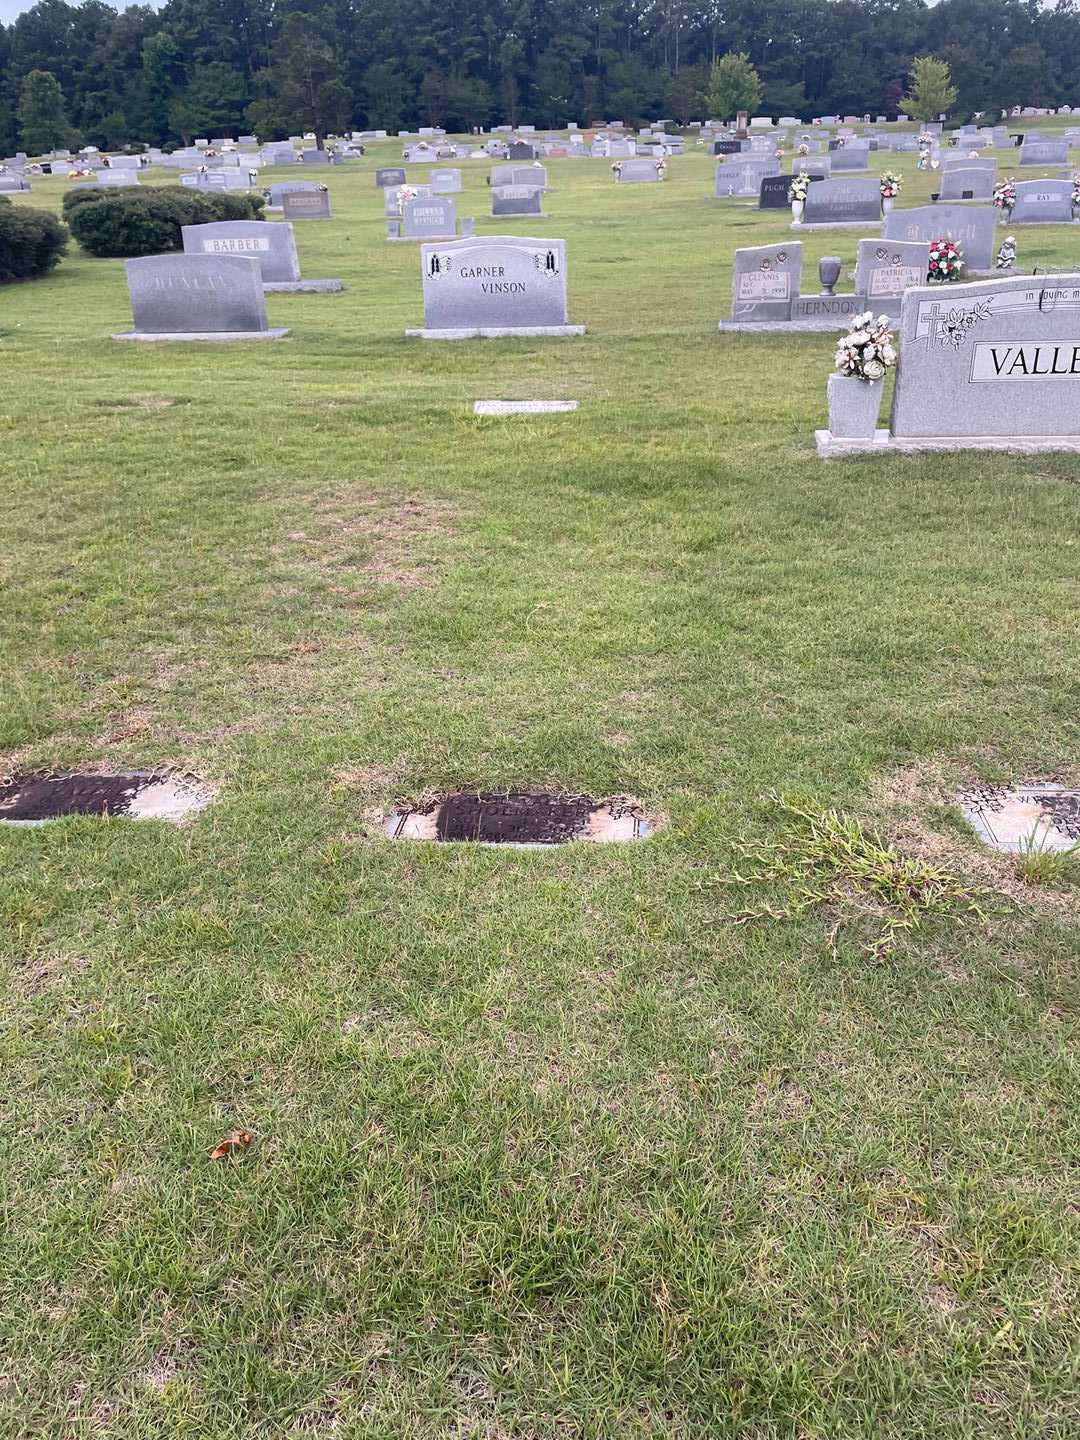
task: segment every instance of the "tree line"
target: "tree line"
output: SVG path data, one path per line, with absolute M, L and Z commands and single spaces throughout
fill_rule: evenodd
M 80 141 L 114 149 L 136 142 L 166 144 L 250 131 L 267 140 L 303 130 L 398 129 L 437 124 L 455 132 L 502 122 L 553 127 L 605 117 L 639 123 L 663 117 L 680 123 L 706 115 L 719 59 L 744 53 L 758 74 L 763 112 L 808 117 L 818 113 L 896 114 L 915 56 L 934 55 L 949 65 L 958 119 L 1019 104 L 1055 107 L 1080 101 L 1080 11 L 1075 0 L 943 0 L 930 8 L 919 0 L 479 0 L 189 0 L 169 0 L 158 12 L 139 4 L 119 13 L 101 0 L 43 0 L 0 31 L 0 155 Z

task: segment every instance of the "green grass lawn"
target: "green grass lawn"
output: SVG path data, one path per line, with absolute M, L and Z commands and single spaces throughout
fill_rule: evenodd
M 481 230 L 566 237 L 573 339 L 424 344 L 418 250 L 389 243 L 372 171 L 401 153 L 388 144 L 329 176 L 336 218 L 296 226 L 304 276 L 344 278 L 343 295 L 268 297 L 289 339 L 261 346 L 118 346 L 107 335 L 131 325 L 122 263 L 71 253 L 51 278 L 1 291 L 0 767 L 183 764 L 220 788 L 215 804 L 186 828 L 85 819 L 0 832 L 0 1155 L 0 1436 L 482 1440 L 1064 1437 L 1080 1429 L 1076 892 L 1022 884 L 1008 861 L 989 861 L 946 804 L 958 778 L 1077 777 L 1079 456 L 966 453 L 818 462 L 832 336 L 723 334 L 734 248 L 788 236 L 788 215 L 712 198 L 712 157 L 673 158 L 664 185 L 615 187 L 607 162 L 550 161 L 549 219 L 494 220 L 478 161 L 458 202 Z M 970 922 L 932 918 L 882 960 L 867 954 L 873 916 L 833 929 L 833 909 L 737 926 L 722 917 L 747 899 L 707 882 L 741 866 L 739 838 L 778 839 L 791 822 L 766 796 L 771 789 L 844 810 L 992 894 Z M 637 797 L 668 820 L 647 844 L 533 851 L 388 843 L 377 822 L 399 796 L 518 782 Z M 1080 230 L 1018 229 L 1022 269 L 1077 266 Z M 479 421 L 477 398 L 578 398 L 577 414 Z M 824 252 L 854 264 L 859 231 L 806 235 L 806 291 Z M 213 1164 L 208 1151 L 236 1125 L 257 1135 L 241 1159 Z M 901 204 L 922 203 L 932 187 L 910 156 L 886 158 L 908 176 Z M 58 207 L 66 181 L 44 179 L 20 202 Z M 780 905 L 781 881 L 749 897 Z

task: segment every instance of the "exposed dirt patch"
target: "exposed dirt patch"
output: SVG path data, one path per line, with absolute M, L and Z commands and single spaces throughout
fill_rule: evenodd
M 364 577 L 370 583 L 408 589 L 430 588 L 437 583 L 437 561 L 431 541 L 451 534 L 452 511 L 446 503 L 414 497 L 399 498 L 337 495 L 321 498 L 306 529 L 289 531 L 283 544 L 275 547 L 275 555 L 300 565 L 302 569 Z
M 1080 898 L 1074 893 L 1025 884 L 1016 871 L 1016 857 L 990 849 L 965 832 L 955 796 L 985 783 L 970 760 L 942 757 L 924 760 L 891 770 L 873 780 L 870 796 L 890 839 L 902 850 L 932 864 L 958 872 L 973 883 L 994 890 L 1020 906 L 1060 919 L 1080 919 Z M 930 816 L 945 809 L 956 817 L 956 829 L 934 828 Z M 1078 784 L 1077 771 L 1061 775 L 1036 777 L 1068 785 Z M 989 768 L 994 763 L 987 753 L 980 756 Z
M 97 399 L 92 402 L 95 408 L 118 411 L 129 410 L 158 411 L 193 403 L 190 397 L 148 394 L 138 394 L 115 399 L 103 398 Z
M 945 1285 L 936 1284 L 929 1287 L 927 1294 L 927 1301 L 931 1308 L 940 1315 L 949 1315 L 955 1313 L 959 1306 L 959 1300 L 955 1293 Z
M 64 983 L 67 979 L 81 975 L 87 969 L 89 962 L 86 957 L 64 951 L 45 951 L 28 957 L 23 961 L 16 960 L 14 967 L 14 981 L 17 988 L 26 996 L 39 995 Z

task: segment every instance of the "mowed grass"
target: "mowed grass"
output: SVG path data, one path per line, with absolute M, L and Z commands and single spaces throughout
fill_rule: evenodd
M 1076 776 L 1080 457 L 960 454 L 818 463 L 811 434 L 824 420 L 831 337 L 721 335 L 735 247 L 789 236 L 787 214 L 711 200 L 713 160 L 699 151 L 671 161 L 664 185 L 615 187 L 607 162 L 550 162 L 549 220 L 491 220 L 484 165 L 468 163 L 459 209 L 482 230 L 566 237 L 574 339 L 426 345 L 401 334 L 423 321 L 417 250 L 388 243 L 373 169 L 400 154 L 389 144 L 329 176 L 336 218 L 296 226 L 304 276 L 344 278 L 343 295 L 268 298 L 289 339 L 260 346 L 122 346 L 106 338 L 131 323 L 122 263 L 71 253 L 53 278 L 0 291 L 2 767 L 182 764 L 220 788 L 215 804 L 186 829 L 85 819 L 0 833 L 3 1227 L 0 1243 L 0 1432 L 2 1436 L 439 1438 L 458 1440 L 1064 1436 L 1080 1428 L 1076 1317 L 1080 1215 L 1075 918 L 1018 882 L 975 923 L 932 920 L 878 961 L 857 918 L 829 949 L 830 914 L 734 926 L 721 916 L 745 901 L 705 883 L 738 865 L 739 836 L 776 840 L 785 826 L 769 790 L 840 807 L 890 834 L 889 775 Z M 399 796 L 518 782 L 637 797 L 669 822 L 648 844 L 535 851 L 389 844 L 377 822 Z M 1022 268 L 1064 269 L 1080 261 L 1077 231 L 1018 228 Z M 576 415 L 475 420 L 477 398 L 578 398 Z M 921 827 L 980 869 L 979 848 L 944 806 L 913 803 Z M 854 263 L 858 231 L 805 237 L 807 291 L 824 252 Z M 214 1164 L 208 1151 L 236 1125 L 256 1132 L 246 1155 Z M 912 205 L 932 188 L 908 157 L 890 157 Z M 28 200 L 58 206 L 64 182 L 44 179 Z

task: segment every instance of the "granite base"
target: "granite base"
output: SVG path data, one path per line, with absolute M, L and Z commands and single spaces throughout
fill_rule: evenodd
M 343 282 L 339 279 L 329 279 L 319 280 L 312 279 L 290 282 L 268 282 L 263 284 L 263 293 L 340 293 L 343 289 Z
M 465 340 L 479 338 L 517 338 L 578 336 L 586 334 L 586 326 L 565 325 L 560 326 L 496 327 L 480 327 L 441 329 L 410 329 L 405 331 L 406 337 L 427 340 Z
M 788 227 L 794 231 L 814 231 L 849 230 L 853 229 L 868 230 L 880 229 L 884 221 L 880 219 L 876 221 L 825 222 L 809 223 L 803 222 L 793 223 Z
M 983 436 L 967 437 L 894 437 L 887 429 L 879 428 L 872 439 L 856 439 L 834 438 L 829 430 L 815 430 L 815 439 L 818 458 L 826 459 L 855 455 L 913 454 L 962 450 L 997 451 L 1031 454 L 1060 452 L 1080 454 L 1080 436 L 1032 437 Z
M 282 338 L 290 333 L 288 328 L 272 328 L 268 330 L 239 332 L 124 332 L 113 334 L 111 338 L 117 341 L 132 341 L 154 343 L 219 343 L 274 340 Z

